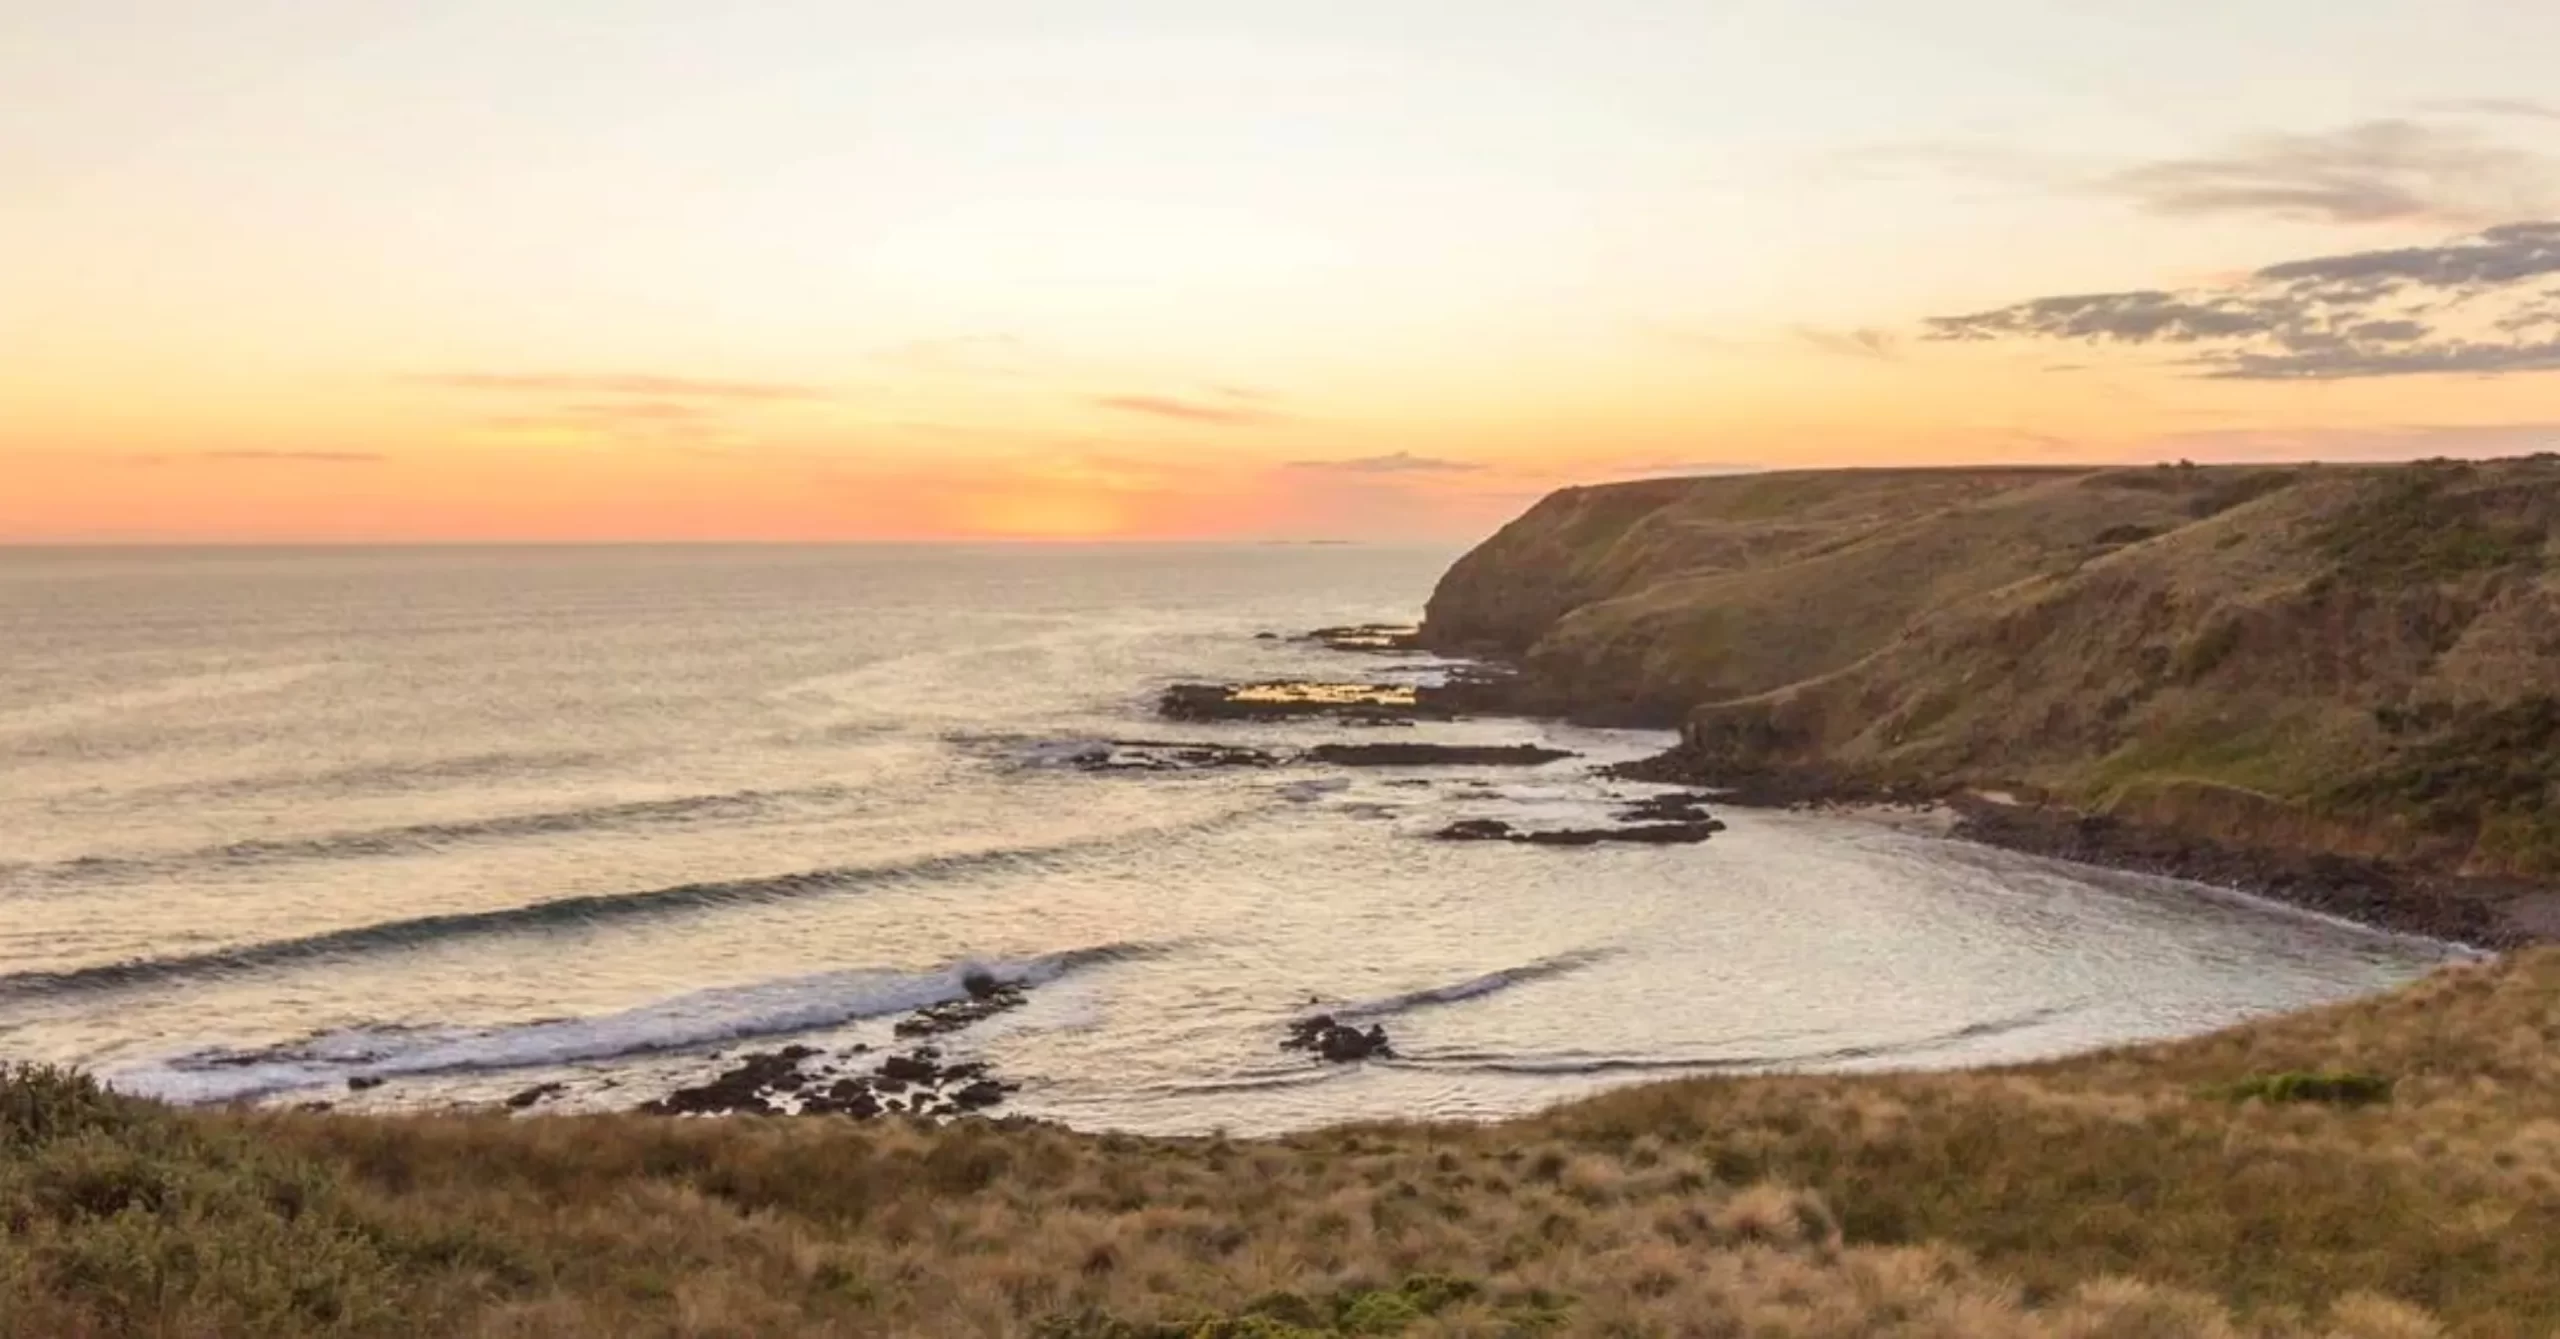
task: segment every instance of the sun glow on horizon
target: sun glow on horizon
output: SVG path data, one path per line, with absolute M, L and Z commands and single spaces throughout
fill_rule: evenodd
M 2560 210 L 2560 114 L 2496 92 L 2537 87 L 2560 9 L 2464 27 L 2416 0 L 2343 0 L 2310 35 L 2269 6 L 2123 16 L 1961 0 L 1923 10 L 1871 0 L 1829 8 L 1419 1 L 1408 10 L 992 4 L 961 13 L 862 3 L 784 15 L 567 0 L 534 16 L 352 1 L 323 13 L 227 12 L 151 0 L 114 14 L 38 5 L 0 17 L 0 85 L 46 113 L 0 125 L 13 188 L 0 208 L 0 539 L 1475 537 L 1561 484 L 1736 468 L 2500 453 L 2548 446 L 2559 374 L 2535 327 L 2431 325 L 2430 293 L 2410 292 L 2405 320 L 2284 316 L 2253 275 L 2303 258 L 2429 248 Z M 2260 342 L 2208 355 L 2197 329 L 2110 309 L 1979 345 L 1926 338 L 1948 313 L 2030 313 L 2036 294 L 2162 293 Z M 2301 378 L 2224 376 L 2274 349 Z

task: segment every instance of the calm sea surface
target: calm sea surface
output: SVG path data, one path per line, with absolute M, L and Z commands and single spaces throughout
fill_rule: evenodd
M 705 1072 L 709 1053 L 794 1039 L 885 1042 L 899 1013 L 954 995 L 972 963 L 1032 982 L 1028 1004 L 947 1039 L 1025 1086 L 1009 1109 L 1097 1128 L 1260 1131 L 1376 1115 L 1501 1116 L 1629 1080 L 1742 1069 L 1937 1066 L 2007 1060 L 2186 1031 L 2390 986 L 2448 957 L 2445 947 L 2385 937 L 2170 882 L 2103 873 L 1817 816 L 1728 811 L 1731 830 L 1701 847 L 1558 849 L 1428 840 L 1454 819 L 1595 820 L 1643 788 L 1593 778 L 1589 765 L 1654 750 L 1663 736 L 1500 721 L 1384 735 L 1337 727 L 1176 727 L 1149 718 L 1153 693 L 1175 679 L 1432 673 L 1430 663 L 1345 655 L 1253 634 L 1416 614 L 1450 551 L 1244 546 L 1085 548 L 660 548 L 0 551 L 0 1058 L 78 1061 L 128 1089 L 184 1100 L 349 1100 L 349 1077 L 382 1078 L 355 1106 L 481 1101 L 562 1079 L 568 1108 L 631 1105 Z M 1297 744 L 1342 736 L 1552 743 L 1585 756 L 1535 769 L 1327 769 L 1092 775 L 1063 764 L 1085 741 L 1140 737 Z M 1326 1069 L 1275 1046 L 1311 1003 L 1385 1024 L 1400 1060 Z

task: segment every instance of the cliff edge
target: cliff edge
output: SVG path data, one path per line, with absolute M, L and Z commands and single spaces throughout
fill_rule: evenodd
M 1517 659 L 1532 706 L 1597 719 L 1680 724 L 1682 764 L 1697 777 L 1793 767 L 1849 783 L 1950 793 L 1989 789 L 2215 842 L 2381 860 L 2467 878 L 2560 879 L 2560 455 L 2496 461 L 2343 466 L 1808 471 L 1567 488 L 1543 500 L 1453 566 L 1428 603 L 1425 642 Z

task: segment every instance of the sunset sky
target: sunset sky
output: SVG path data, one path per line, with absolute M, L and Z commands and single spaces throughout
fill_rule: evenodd
M 650 0 L 100 0 L 0 6 L 0 541 L 549 539 L 1474 538 L 1556 485 L 1682 472 L 1852 464 L 2418 457 L 2560 449 L 2560 222 L 2560 5 L 2503 0 L 1817 0 L 769 3 Z

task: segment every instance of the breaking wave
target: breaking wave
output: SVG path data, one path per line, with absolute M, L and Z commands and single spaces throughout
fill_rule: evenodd
M 249 866 L 302 861 L 379 857 L 428 852 L 477 841 L 511 840 L 585 831 L 707 821 L 728 822 L 757 816 L 793 803 L 824 802 L 850 793 L 843 787 L 826 786 L 792 790 L 750 790 L 602 804 L 454 822 L 427 823 L 290 838 L 249 840 L 180 853 L 144 856 L 92 856 L 43 865 L 0 866 L 0 885 L 117 883 L 166 876 L 179 869 L 209 865 Z
M 372 923 L 304 936 L 262 941 L 197 953 L 144 958 L 85 967 L 0 974 L 0 999 L 133 987 L 377 953 L 402 951 L 444 941 L 583 928 L 629 919 L 668 915 L 726 906 L 762 904 L 899 883 L 926 882 L 1006 867 L 1030 866 L 1131 840 L 1125 834 L 1042 846 L 1002 848 L 879 865 L 835 867 L 745 879 L 696 882 L 649 890 L 573 897 L 486 911 L 451 913 Z
M 496 1071 L 606 1060 L 833 1028 L 967 997 L 966 976 L 982 972 L 1021 986 L 1036 987 L 1080 968 L 1142 956 L 1154 950 L 1145 944 L 1110 944 L 1020 959 L 958 962 L 926 971 L 851 969 L 694 991 L 611 1014 L 478 1029 L 357 1028 L 326 1033 L 297 1043 L 254 1051 L 202 1050 L 111 1071 L 106 1080 L 119 1091 L 185 1104 L 233 1101 L 363 1079 Z
M 1549 957 L 1519 966 L 1493 971 L 1458 982 L 1421 989 L 1372 1000 L 1333 1007 L 1326 1011 L 1340 1019 L 1378 1019 L 1429 1006 L 1450 1004 L 1481 997 L 1527 983 L 1568 973 L 1598 962 L 1609 956 L 1606 950 L 1583 950 Z

